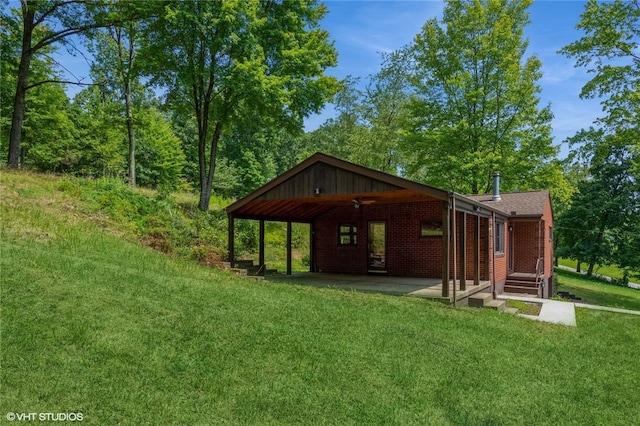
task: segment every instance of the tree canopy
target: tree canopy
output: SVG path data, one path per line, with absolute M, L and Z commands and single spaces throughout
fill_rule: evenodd
M 411 177 L 441 187 L 464 193 L 478 194 L 491 191 L 493 171 L 501 171 L 505 190 L 525 190 L 543 186 L 548 183 L 552 161 L 557 155 L 557 148 L 552 145 L 550 106 L 540 107 L 537 80 L 541 78 L 541 62 L 536 56 L 524 57 L 528 42 L 524 36 L 524 28 L 529 22 L 528 8 L 531 0 L 488 0 L 484 1 L 451 1 L 446 4 L 442 20 L 430 19 L 403 53 L 405 61 L 411 64 L 408 77 L 411 92 L 410 115 L 405 131 L 404 151 L 408 153 L 406 173 Z
M 640 239 L 640 143 L 640 4 L 636 1 L 615 1 L 603 3 L 591 0 L 585 4 L 585 9 L 577 26 L 584 34 L 580 39 L 563 48 L 559 52 L 576 59 L 576 67 L 585 67 L 594 76 L 582 89 L 581 98 L 601 98 L 603 115 L 588 129 L 583 129 L 569 140 L 574 149 L 569 160 L 583 165 L 588 170 L 586 179 L 578 185 L 578 190 L 571 206 L 560 218 L 560 234 L 566 243 L 564 249 L 572 258 L 589 264 L 588 274 L 592 274 L 595 263 L 618 265 L 626 271 L 640 272 L 640 259 L 636 252 Z
M 223 133 L 236 123 L 242 123 L 251 111 L 257 112 L 265 125 L 283 126 L 293 131 L 300 131 L 303 118 L 311 112 L 317 112 L 335 91 L 335 80 L 322 74 L 326 68 L 335 65 L 336 53 L 328 38 L 328 33 L 317 25 L 327 9 L 310 1 L 284 2 L 265 2 L 257 0 L 234 1 L 177 1 L 161 3 L 158 18 L 145 29 L 148 43 L 143 53 L 149 58 L 149 70 L 157 84 L 166 89 L 168 98 L 175 104 L 191 111 L 197 121 L 200 199 L 199 207 L 207 211 L 212 190 L 218 149 Z

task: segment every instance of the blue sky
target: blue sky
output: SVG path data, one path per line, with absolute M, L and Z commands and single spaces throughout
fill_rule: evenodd
M 388 53 L 407 45 L 420 30 L 427 20 L 434 17 L 441 19 L 444 4 L 438 1 L 374 0 L 360 1 L 356 0 L 346 1 L 330 0 L 325 2 L 330 11 L 320 24 L 328 31 L 339 54 L 338 65 L 327 73 L 342 79 L 350 74 L 364 79 L 380 70 L 381 53 Z M 574 68 L 574 61 L 556 53 L 559 49 L 580 38 L 583 34 L 575 28 L 585 7 L 584 1 L 536 1 L 529 10 L 531 23 L 524 31 L 529 40 L 528 56 L 535 54 L 542 60 L 543 77 L 538 83 L 542 90 L 540 97 L 542 107 L 550 103 L 555 117 L 553 121 L 554 144 L 558 145 L 566 138 L 573 135 L 582 128 L 588 128 L 597 117 L 602 116 L 598 100 L 580 100 L 579 95 L 582 86 L 591 78 L 584 68 Z M 307 131 L 316 128 L 334 114 L 332 107 L 328 105 L 322 114 L 308 118 L 306 125 Z M 568 152 L 568 147 L 562 145 L 560 157 L 564 157 Z

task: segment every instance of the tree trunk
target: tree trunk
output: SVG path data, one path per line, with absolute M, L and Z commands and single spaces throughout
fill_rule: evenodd
M 600 249 L 604 236 L 604 234 L 610 213 L 607 209 L 603 214 L 598 232 L 595 243 L 596 250 Z M 588 266 L 587 276 L 591 277 L 593 274 L 594 267 L 598 257 L 597 253 L 594 254 L 592 250 Z
M 136 187 L 136 171 L 135 150 L 136 148 L 132 114 L 131 107 L 131 83 L 129 78 L 125 82 L 125 99 L 126 117 L 129 145 L 129 182 L 132 187 Z
M 208 211 L 209 209 L 210 200 L 213 190 L 213 181 L 215 170 L 216 158 L 218 143 L 221 135 L 222 125 L 221 121 L 217 121 L 215 127 L 214 133 L 211 140 L 210 152 L 209 158 L 208 171 L 206 174 L 206 181 L 204 181 L 201 187 L 199 204 L 198 208 L 203 211 Z
M 581 273 L 581 262 L 578 261 L 577 263 L 576 270 L 577 273 Z
M 19 167 L 21 136 L 25 110 L 26 91 L 27 91 L 30 66 L 32 55 L 31 45 L 34 26 L 34 11 L 23 6 L 24 21 L 21 56 L 19 65 L 11 127 L 7 164 L 9 168 L 17 169 Z

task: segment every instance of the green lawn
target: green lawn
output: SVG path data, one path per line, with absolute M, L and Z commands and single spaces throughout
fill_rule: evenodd
M 50 188 L 52 177 L 7 179 L 1 181 L 0 268 L 2 398 L 0 412 L 3 421 L 7 412 L 82 412 L 84 424 L 391 424 L 484 425 L 488 424 L 617 425 L 640 424 L 640 411 L 629 397 L 638 393 L 640 317 L 578 309 L 576 328 L 528 320 L 487 310 L 457 309 L 424 300 L 250 281 L 169 257 L 120 238 L 117 231 L 86 219 L 77 201 Z
M 617 286 L 594 279 L 587 279 L 582 274 L 556 269 L 555 271 L 556 287 L 555 291 L 566 291 L 582 299 L 583 303 L 635 310 L 640 310 L 640 290 L 625 287 Z
M 623 271 L 616 267 L 611 265 L 605 266 L 596 265 L 594 268 L 594 274 L 596 274 L 614 278 L 619 279 L 623 279 Z M 564 259 L 560 258 L 558 261 L 558 265 L 566 266 L 571 268 L 576 269 L 577 265 L 576 261 L 569 259 Z M 588 265 L 586 264 L 581 264 L 582 272 L 586 272 Z M 630 281 L 638 280 L 636 276 L 631 276 L 629 280 Z

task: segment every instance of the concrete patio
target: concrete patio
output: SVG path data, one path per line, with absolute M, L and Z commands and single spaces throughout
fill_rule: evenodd
M 333 288 L 350 291 L 370 292 L 375 293 L 418 297 L 452 303 L 454 291 L 452 280 L 449 284 L 449 297 L 442 297 L 442 279 L 436 278 L 392 277 L 384 275 L 358 275 L 302 272 L 289 275 L 278 274 L 265 277 L 269 281 L 281 282 L 309 286 Z M 464 303 L 469 296 L 476 293 L 490 288 L 490 281 L 480 281 L 480 285 L 474 285 L 473 280 L 466 280 L 466 291 L 459 290 L 459 282 L 456 283 L 456 302 Z

